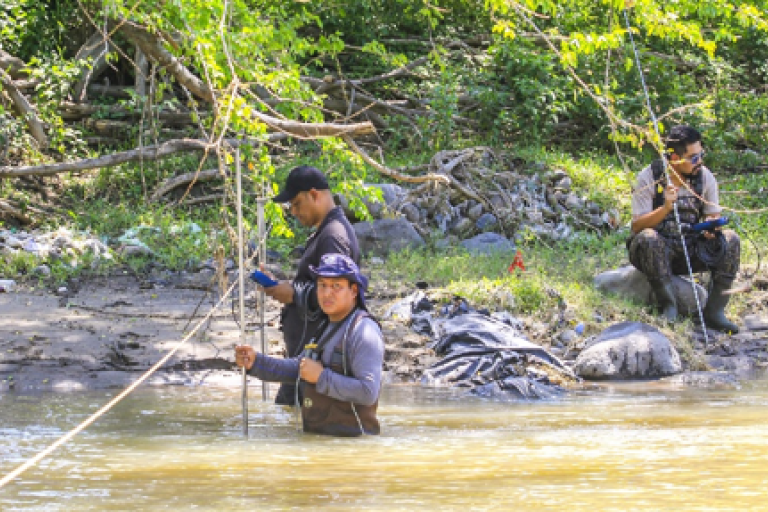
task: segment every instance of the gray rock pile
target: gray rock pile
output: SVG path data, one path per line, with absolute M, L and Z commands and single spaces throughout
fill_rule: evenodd
M 0 256 L 11 256 L 19 254 L 27 254 L 39 261 L 40 265 L 33 270 L 34 273 L 43 277 L 50 275 L 50 269 L 45 262 L 62 261 L 71 266 L 76 267 L 84 255 L 90 255 L 92 264 L 96 265 L 103 260 L 113 260 L 113 255 L 109 247 L 99 239 L 86 233 L 74 232 L 63 228 L 48 232 L 34 231 L 30 232 L 22 231 L 0 230 Z
M 526 233 L 551 241 L 570 240 L 580 231 L 609 231 L 619 228 L 619 215 L 616 209 L 606 210 L 574 192 L 572 179 L 563 169 L 553 169 L 541 164 L 524 162 L 519 159 L 504 161 L 489 148 L 480 147 L 461 151 L 447 151 L 436 154 L 430 165 L 430 174 L 447 177 L 444 183 L 433 180 L 411 188 L 394 185 L 375 185 L 381 189 L 385 204 L 368 203 L 374 221 L 365 223 L 360 233 L 381 233 L 375 244 L 380 247 L 417 247 L 424 244 L 424 239 L 443 240 L 441 245 L 454 246 L 485 233 L 494 233 L 511 241 L 510 248 L 497 240 L 493 243 L 508 250 L 514 247 L 513 241 Z M 411 229 L 406 229 L 401 221 L 400 230 L 380 221 L 397 217 L 409 223 L 420 239 L 415 238 Z M 338 199 L 350 217 L 355 218 L 347 200 L 342 197 Z M 373 245 L 362 249 L 376 252 Z

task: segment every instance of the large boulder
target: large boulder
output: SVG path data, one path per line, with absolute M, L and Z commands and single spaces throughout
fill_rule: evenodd
M 615 294 L 640 303 L 651 305 L 655 304 L 650 284 L 644 274 L 631 265 L 627 265 L 614 270 L 604 272 L 595 277 L 593 283 L 596 288 L 601 291 Z M 672 283 L 680 314 L 691 315 L 697 313 L 696 301 L 691 283 L 688 279 L 678 276 L 672 276 Z M 695 284 L 701 306 L 705 306 L 707 298 L 707 292 L 701 285 Z
M 490 232 L 486 232 L 469 239 L 461 241 L 461 245 L 473 254 L 488 254 L 498 252 L 514 252 L 516 249 L 515 244 L 504 236 Z
M 657 329 L 641 322 L 623 322 L 612 326 L 605 330 L 588 343 L 575 362 L 573 369 L 580 377 L 591 380 L 618 380 L 655 378 L 673 375 L 682 372 L 682 367 L 679 355 L 669 340 Z
M 425 245 L 423 238 L 416 231 L 410 222 L 403 218 L 395 218 L 393 219 L 382 219 L 371 222 L 360 222 L 353 225 L 362 253 L 369 256 L 385 256 L 392 252 L 421 247 Z

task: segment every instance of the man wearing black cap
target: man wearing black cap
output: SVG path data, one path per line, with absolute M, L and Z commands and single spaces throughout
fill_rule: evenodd
M 304 432 L 351 437 L 367 434 L 380 434 L 380 428 L 376 414 L 381 384 L 381 375 L 384 353 L 384 342 L 378 323 L 368 314 L 364 296 L 368 281 L 351 258 L 341 254 L 327 254 L 322 257 L 318 266 L 311 266 L 310 271 L 317 279 L 317 295 L 321 309 L 327 316 L 300 356 L 287 359 L 275 358 L 257 353 L 251 346 L 236 346 L 236 365 L 245 367 L 249 374 L 266 381 L 289 382 L 300 380 L 302 395 L 301 407 Z
M 264 289 L 266 294 L 284 304 L 281 314 L 281 328 L 289 357 L 296 357 L 301 353 L 308 339 L 314 334 L 324 317 L 318 306 L 315 285 L 309 266 L 318 266 L 323 255 L 334 253 L 348 256 L 357 264 L 360 259 L 360 250 L 354 230 L 340 207 L 335 205 L 326 177 L 320 170 L 311 166 L 300 166 L 291 170 L 286 180 L 284 189 L 273 198 L 274 202 L 287 203 L 291 214 L 296 217 L 303 226 L 316 228 L 307 239 L 304 252 L 298 264 L 297 272 L 293 281 L 281 281 L 278 285 Z M 290 405 L 295 404 L 296 388 L 291 383 L 281 385 L 275 403 Z

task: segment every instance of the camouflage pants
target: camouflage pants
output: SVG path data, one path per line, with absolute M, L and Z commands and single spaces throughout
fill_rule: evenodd
M 644 229 L 632 238 L 628 246 L 630 262 L 650 280 L 668 280 L 671 275 L 684 275 L 688 273 L 682 241 L 679 236 L 665 236 L 653 229 Z M 710 268 L 697 257 L 693 248 L 694 238 L 686 238 L 686 244 L 693 271 L 698 272 L 711 270 L 713 280 L 733 280 L 738 272 L 740 261 L 740 238 L 733 230 L 723 230 L 722 232 L 727 244 L 726 252 L 719 264 Z

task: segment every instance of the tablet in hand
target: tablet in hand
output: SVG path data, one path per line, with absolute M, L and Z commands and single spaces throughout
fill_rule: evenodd
M 266 274 L 258 270 L 254 270 L 249 277 L 260 285 L 266 288 L 275 286 L 279 283 Z

